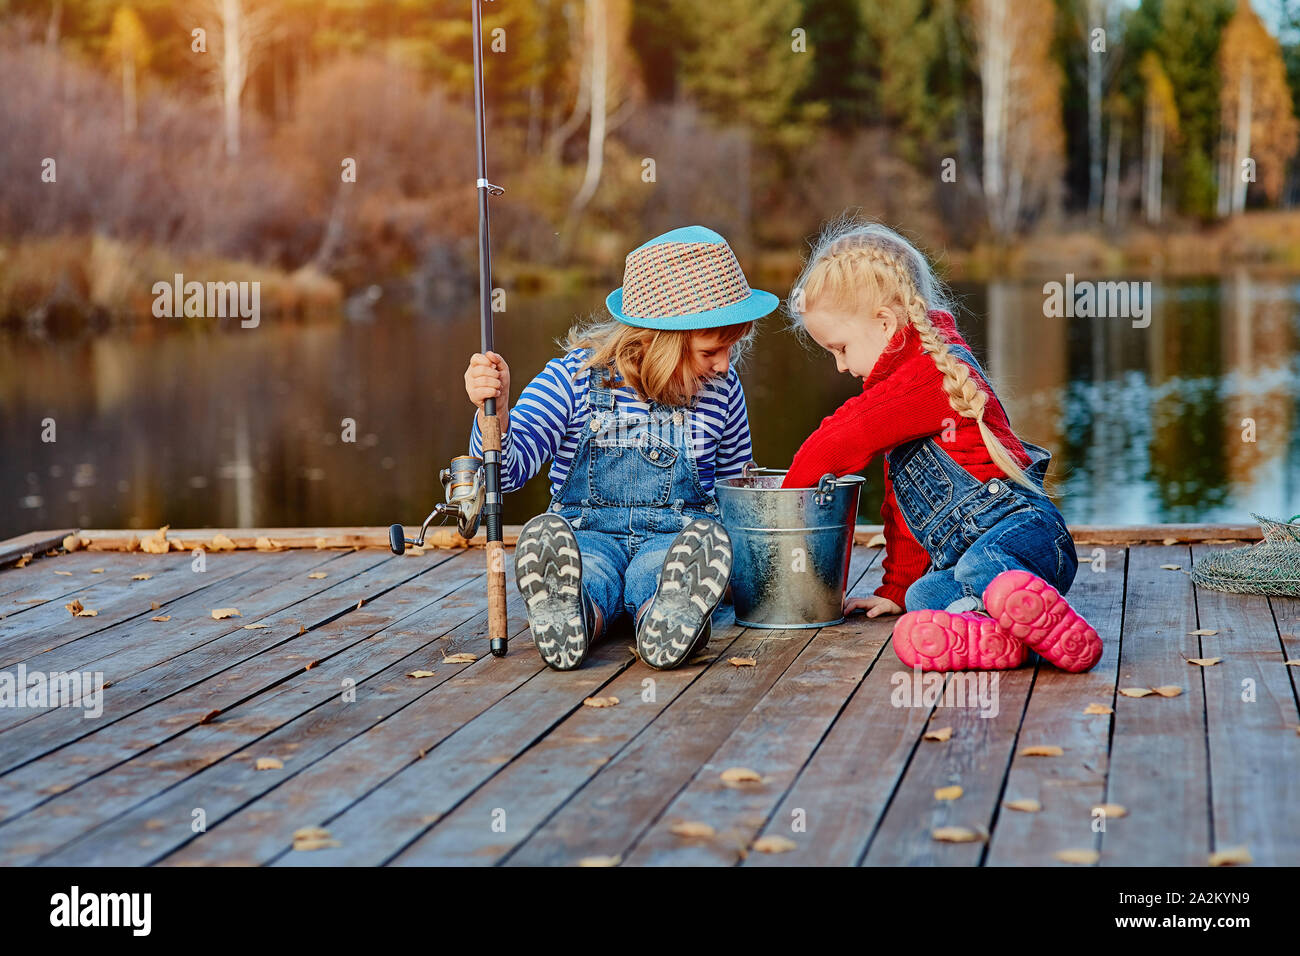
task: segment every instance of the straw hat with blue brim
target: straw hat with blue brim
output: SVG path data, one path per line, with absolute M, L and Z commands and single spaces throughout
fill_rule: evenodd
M 772 313 L 779 304 L 779 297 L 769 292 L 751 289 L 735 256 L 723 236 L 703 226 L 688 226 L 667 232 L 636 248 L 625 259 L 624 285 L 610 293 L 605 302 L 613 316 L 624 323 L 636 327 L 665 330 L 697 330 L 750 322 Z

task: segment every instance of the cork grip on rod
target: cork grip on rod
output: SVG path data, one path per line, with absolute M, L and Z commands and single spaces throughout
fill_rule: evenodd
M 503 654 L 508 630 L 506 607 L 505 552 L 501 536 L 500 504 L 488 505 L 488 540 L 486 549 L 489 622 L 489 637 L 495 653 L 499 647 Z M 500 418 L 496 415 L 485 415 L 482 430 L 482 446 L 485 454 L 490 451 L 501 452 Z M 499 472 L 495 480 L 488 480 L 488 492 L 494 492 L 499 489 Z

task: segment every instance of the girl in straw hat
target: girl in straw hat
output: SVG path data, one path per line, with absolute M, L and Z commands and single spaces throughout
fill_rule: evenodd
M 660 235 L 627 255 L 623 285 L 606 298 L 612 318 L 569 330 L 566 354 L 551 360 L 508 409 L 511 373 L 497 353 L 474 354 L 465 375 L 467 393 L 480 410 L 473 427 L 470 454 L 481 456 L 481 409 L 486 398 L 495 397 L 503 429 L 503 491 L 518 489 L 550 459 L 551 504 L 523 527 L 515 551 L 516 581 L 525 602 L 534 643 L 548 665 L 563 671 L 584 662 L 594 641 L 625 611 L 633 615 L 639 658 L 656 668 L 674 668 L 709 641 L 711 616 L 730 580 L 733 552 L 713 492 L 715 480 L 738 476 L 752 455 L 745 399 L 735 366 L 752 341 L 755 321 L 773 311 L 780 302 L 772 293 L 751 289 L 729 245 L 714 231 L 693 225 Z
M 1061 515 L 1042 487 L 1051 453 L 1016 437 L 986 374 L 957 329 L 941 288 L 924 257 L 898 233 L 878 224 L 842 219 L 824 230 L 796 284 L 790 305 L 797 326 L 835 357 L 838 369 L 863 380 L 863 392 L 840 407 L 799 449 L 784 481 L 787 487 L 809 486 L 827 472 L 841 475 L 862 470 L 879 453 L 885 456 L 885 551 L 883 583 L 871 598 L 850 600 L 845 610 L 865 609 L 869 616 L 906 611 L 893 629 L 893 646 L 904 664 L 928 670 L 990 669 L 1020 666 L 1031 648 L 1062 669 L 1079 672 L 1093 667 L 1103 650 L 1098 634 L 1064 598 L 1078 569 L 1075 547 Z

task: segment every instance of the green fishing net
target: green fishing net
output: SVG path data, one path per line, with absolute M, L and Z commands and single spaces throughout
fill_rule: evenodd
M 1213 552 L 1197 560 L 1190 577 L 1197 586 L 1227 592 L 1300 597 L 1300 522 L 1300 513 L 1287 521 L 1274 520 L 1252 513 L 1252 517 L 1260 523 L 1264 536 L 1263 541 L 1247 547 Z

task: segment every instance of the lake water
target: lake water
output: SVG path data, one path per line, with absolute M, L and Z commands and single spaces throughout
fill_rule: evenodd
M 417 525 L 443 494 L 436 474 L 455 455 L 465 453 L 472 413 L 461 379 L 468 356 L 478 348 L 476 303 L 418 317 L 382 298 L 374 308 L 312 325 L 264 319 L 257 329 L 154 328 L 50 340 L 23 333 L 0 334 L 0 538 L 42 528 L 386 525 L 396 521 Z M 1150 326 L 1136 329 L 1128 319 L 1047 318 L 1041 281 L 958 286 L 965 309 L 958 322 L 994 380 L 1018 434 L 1051 450 L 1059 505 L 1070 523 L 1115 524 L 1248 520 L 1251 511 L 1284 518 L 1300 511 L 1297 365 L 1300 352 L 1300 279 L 1238 275 L 1155 285 Z M 807 351 L 776 316 L 766 320 L 743 374 L 758 464 L 783 468 L 804 437 L 861 385 L 836 371 L 830 356 Z M 599 306 L 604 289 L 574 297 L 511 295 L 508 311 L 497 318 L 497 348 L 511 364 L 515 395 L 550 356 L 573 318 Z M 545 471 L 522 492 L 507 497 L 505 521 L 519 524 L 546 506 Z M 879 462 L 870 467 L 860 520 L 878 523 L 882 484 Z M 342 442 L 343 419 L 354 420 L 356 442 Z

